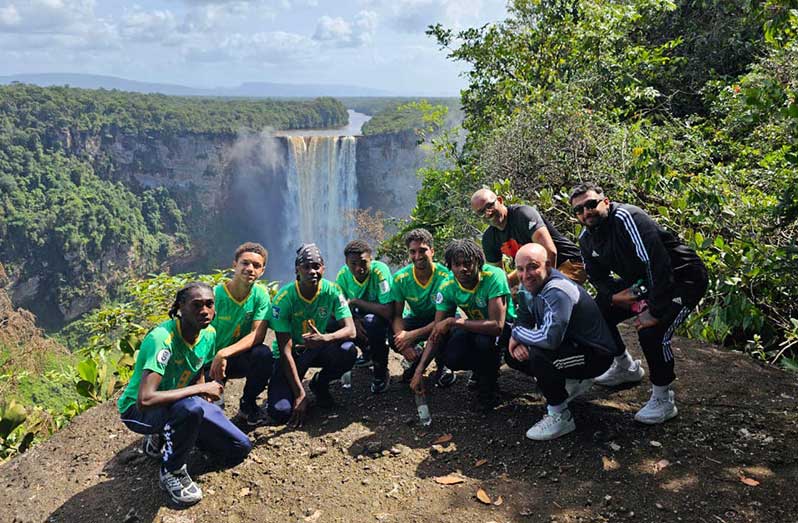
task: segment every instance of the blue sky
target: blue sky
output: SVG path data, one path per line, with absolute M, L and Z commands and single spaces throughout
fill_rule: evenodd
M 501 20 L 506 16 L 505 0 L 177 0 L 128 2 L 83 0 L 0 0 L 0 75 L 28 73 L 61 72 L 113 75 L 141 81 L 171 83 L 203 87 L 229 86 L 251 81 L 290 83 L 351 84 L 382 89 L 399 94 L 454 95 L 465 84 L 458 74 L 464 65 L 451 63 L 424 32 L 427 25 L 439 22 L 450 28 L 463 28 Z

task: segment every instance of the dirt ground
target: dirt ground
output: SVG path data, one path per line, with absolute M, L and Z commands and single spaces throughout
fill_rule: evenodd
M 674 339 L 678 379 L 675 385 L 680 416 L 660 426 L 643 426 L 633 421 L 633 413 L 649 398 L 648 382 L 621 391 L 597 387 L 571 404 L 578 430 L 552 442 L 531 442 L 523 434 L 544 413 L 543 399 L 531 391 L 531 380 L 503 366 L 500 380 L 503 403 L 490 415 L 472 413 L 467 407 L 471 396 L 463 375 L 451 389 L 434 391 L 429 400 L 434 422 L 427 430 L 416 423 L 414 400 L 406 386 L 395 381 L 386 393 L 376 396 L 369 394 L 370 370 L 356 368 L 351 391 L 332 385 L 339 407 L 328 412 L 314 407 L 304 429 L 294 431 L 279 427 L 260 427 L 249 432 L 255 448 L 245 462 L 232 470 L 218 470 L 199 452 L 193 453 L 188 468 L 206 495 L 202 503 L 184 510 L 171 509 L 157 482 L 157 464 L 140 453 L 140 438 L 121 425 L 114 404 L 105 404 L 84 413 L 48 441 L 0 467 L 0 521 L 98 522 L 102 521 L 184 523 L 212 521 L 225 522 L 561 522 L 798 522 L 798 460 L 794 446 L 798 442 L 797 377 L 761 366 L 742 355 L 720 351 L 688 340 Z M 228 414 L 233 416 L 241 388 L 240 379 L 227 387 Z M 455 473 L 459 483 L 443 486 L 434 479 Z M 391 363 L 395 379 L 401 372 L 396 359 Z M 435 440 L 450 433 L 451 441 L 435 444 Z M 639 348 L 630 340 L 630 349 L 639 356 Z M 481 488 L 489 504 L 477 499 Z

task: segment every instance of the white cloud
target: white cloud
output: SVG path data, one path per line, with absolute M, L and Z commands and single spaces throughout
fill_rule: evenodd
M 487 13 L 501 12 L 506 0 L 361 0 L 361 5 L 384 13 L 389 25 L 402 32 L 415 33 L 423 33 L 428 26 L 440 23 L 449 27 L 460 28 L 477 23 L 482 23 Z
M 352 24 L 339 17 L 322 16 L 318 21 L 313 37 L 314 40 L 340 47 L 359 47 L 371 43 L 377 24 L 377 14 L 372 11 L 361 11 L 355 17 Z
M 0 32 L 18 32 L 22 33 L 39 32 L 50 32 L 69 33 L 94 21 L 94 0 L 25 0 L 10 2 L 0 10 Z
M 17 25 L 21 22 L 21 18 L 18 11 L 14 5 L 10 5 L 5 7 L 0 8 L 0 28 L 7 27 L 12 27 Z
M 318 44 L 304 36 L 280 31 L 274 32 L 262 32 L 251 34 L 236 33 L 228 36 L 211 46 L 207 47 L 193 46 L 186 51 L 186 60 L 206 63 L 230 61 L 251 62 L 263 65 L 294 63 L 307 60 L 317 52 Z
M 131 11 L 126 11 L 123 15 L 119 27 L 120 35 L 127 40 L 151 43 L 162 43 L 166 45 L 176 45 L 180 43 L 180 38 L 178 34 L 178 25 L 175 15 L 169 10 L 144 11 L 138 8 Z

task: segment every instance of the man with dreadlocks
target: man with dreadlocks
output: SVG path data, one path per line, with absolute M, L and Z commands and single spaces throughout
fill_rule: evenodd
M 502 347 L 506 347 L 511 331 L 510 324 L 514 318 L 514 311 L 506 275 L 501 269 L 486 264 L 482 250 L 472 239 L 450 241 L 445 252 L 445 263 L 454 275 L 441 284 L 435 299 L 436 305 L 435 323 L 410 385 L 411 389 L 420 394 L 424 393 L 423 373 L 428 363 L 439 350 L 444 365 L 455 370 L 471 370 L 477 382 L 477 407 L 484 411 L 492 410 L 496 403 L 498 370 L 501 362 Z M 455 317 L 457 307 L 464 311 L 466 317 Z
M 213 290 L 205 283 L 193 282 L 180 289 L 169 312 L 170 319 L 153 328 L 142 341 L 131 378 L 118 403 L 118 409 L 126 426 L 134 432 L 147 435 L 163 434 L 162 449 L 152 437 L 145 437 L 145 452 L 161 460 L 160 485 L 177 505 L 191 505 L 202 500 L 202 491 L 188 475 L 186 461 L 189 452 L 195 444 L 233 465 L 242 462 L 252 448 L 247 436 L 228 420 L 221 409 L 209 401 L 218 399 L 223 391 L 223 385 L 217 381 L 206 382 L 202 369 L 204 364 L 212 361 L 215 351 L 215 330 L 210 324 L 215 314 Z
M 301 381 L 310 367 L 321 367 L 310 381 L 310 388 L 314 393 L 318 406 L 330 407 L 335 404 L 329 390 L 329 383 L 339 378 L 353 367 L 356 357 L 356 350 L 352 341 L 355 337 L 356 331 L 347 302 L 338 285 L 323 278 L 325 268 L 323 259 L 317 246 L 312 243 L 302 245 L 297 251 L 295 262 L 296 281 L 281 288 L 274 300 L 272 308 L 272 326 L 276 334 L 275 346 L 280 352 L 280 365 L 276 366 L 269 386 L 268 399 L 268 413 L 275 421 L 299 427 L 303 424 L 307 409 L 307 398 Z M 328 332 L 328 323 L 333 319 L 337 321 L 338 329 Z

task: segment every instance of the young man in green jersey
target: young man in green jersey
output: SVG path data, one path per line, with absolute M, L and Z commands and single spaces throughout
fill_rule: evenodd
M 393 346 L 411 365 L 403 376 L 403 381 L 409 381 L 414 373 L 417 365 L 419 354 L 415 348 L 417 344 L 427 339 L 432 331 L 435 317 L 435 297 L 440 286 L 452 274 L 446 267 L 433 261 L 434 253 L 433 238 L 430 232 L 421 228 L 411 230 L 403 237 L 411 263 L 395 273 L 390 291 L 393 302 Z M 434 380 L 439 387 L 446 387 L 452 385 L 456 378 L 455 374 L 438 360 L 438 369 Z
M 247 242 L 239 246 L 235 251 L 233 268 L 234 272 L 232 279 L 214 288 L 216 312 L 212 325 L 216 331 L 216 355 L 210 367 L 210 374 L 213 379 L 222 382 L 229 378 L 247 378 L 240 402 L 239 416 L 253 427 L 266 420 L 266 412 L 257 405 L 257 398 L 265 389 L 272 373 L 275 361 L 270 347 L 263 343 L 269 324 L 271 302 L 268 291 L 255 283 L 263 274 L 268 258 L 267 250 L 258 243 Z
M 321 367 L 320 371 L 313 376 L 310 386 L 320 407 L 334 406 L 328 383 L 339 378 L 353 367 L 356 357 L 356 349 L 352 341 L 357 334 L 346 299 L 337 285 L 323 278 L 324 262 L 320 252 L 315 244 L 304 244 L 298 249 L 295 264 L 297 277 L 296 281 L 281 288 L 274 300 L 272 308 L 272 326 L 276 334 L 275 345 L 280 353 L 280 365 L 276 367 L 269 386 L 268 401 L 268 414 L 276 421 L 298 427 L 302 426 L 309 404 L 301 381 L 310 367 Z M 328 328 L 331 319 L 336 320 L 338 329 L 333 330 Z
M 393 312 L 391 293 L 391 272 L 387 265 L 377 260 L 373 260 L 371 247 L 363 240 L 353 240 L 346 245 L 344 252 L 345 264 L 338 272 L 336 282 L 342 290 L 348 301 L 358 335 L 356 342 L 363 354 L 356 362 L 356 366 L 366 366 L 372 361 L 374 366 L 371 393 L 379 393 L 385 391 L 389 385 L 387 336 Z
M 515 316 L 509 287 L 504 270 L 486 264 L 482 249 L 471 239 L 453 241 L 446 247 L 445 262 L 454 275 L 441 285 L 436 296 L 436 313 L 434 326 L 410 385 L 417 394 L 424 394 L 423 372 L 432 357 L 439 351 L 441 359 L 446 366 L 455 370 L 472 370 L 477 381 L 478 393 L 478 409 L 486 411 L 491 410 L 496 404 L 496 385 L 503 348 L 507 346 L 511 330 L 510 323 Z M 455 317 L 457 307 L 464 311 L 466 317 Z
M 162 434 L 160 485 L 175 503 L 182 505 L 194 504 L 202 499 L 202 492 L 187 473 L 186 460 L 191 449 L 196 445 L 234 465 L 243 461 L 251 449 L 251 444 L 247 436 L 228 420 L 221 409 L 209 401 L 219 398 L 223 391 L 223 385 L 216 381 L 206 382 L 202 369 L 204 364 L 212 359 L 215 352 L 215 329 L 210 325 L 214 314 L 213 290 L 206 283 L 192 282 L 178 292 L 169 313 L 170 318 L 150 331 L 142 342 L 130 381 L 118 402 L 118 409 L 126 426 L 136 433 L 151 435 Z

